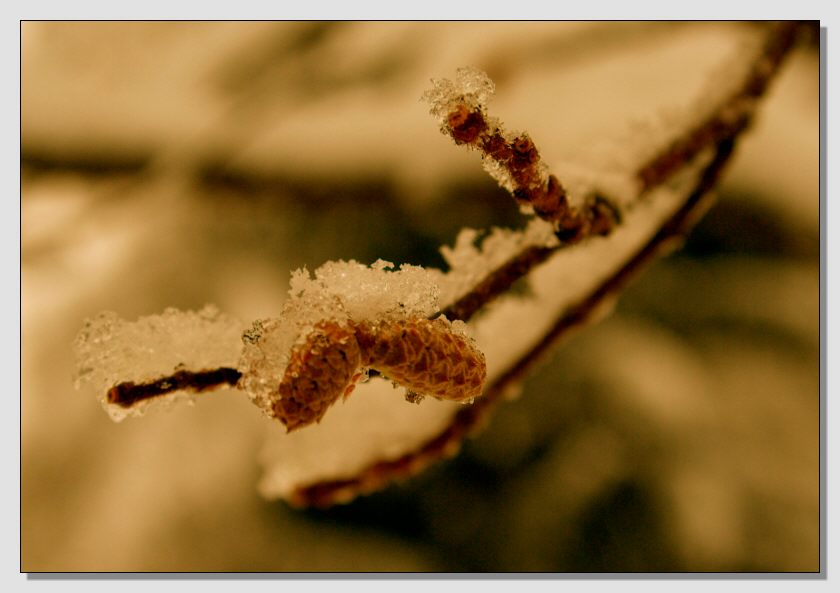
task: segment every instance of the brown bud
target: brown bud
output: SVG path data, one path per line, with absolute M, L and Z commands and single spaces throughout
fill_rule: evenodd
M 513 143 L 514 159 L 523 163 L 532 164 L 536 162 L 539 158 L 537 150 L 530 138 L 526 134 L 515 139 Z
M 481 147 L 486 154 L 498 162 L 504 163 L 510 159 L 513 153 L 504 137 L 498 131 L 488 136 L 484 140 Z
M 461 104 L 454 111 L 450 113 L 447 119 L 447 123 L 451 134 L 456 143 L 461 144 L 469 144 L 473 142 L 483 133 L 486 128 L 486 123 L 483 116 L 480 111 L 470 110 L 466 105 Z
M 341 396 L 345 394 L 361 362 L 361 353 L 352 329 L 333 322 L 322 322 L 317 324 L 305 343 L 293 351 L 283 379 L 278 386 L 277 397 L 273 405 L 272 414 L 284 424 L 289 431 L 320 421 L 330 406 Z
M 483 354 L 466 338 L 453 332 L 448 322 L 441 319 L 408 319 L 380 323 L 362 322 L 357 324 L 323 321 L 316 324 L 304 343 L 293 349 L 283 378 L 273 399 L 271 413 L 291 431 L 320 421 L 330 407 L 341 397 L 347 397 L 362 375 L 361 368 L 371 368 L 413 391 L 441 399 L 463 402 L 480 395 L 486 376 L 486 364 Z

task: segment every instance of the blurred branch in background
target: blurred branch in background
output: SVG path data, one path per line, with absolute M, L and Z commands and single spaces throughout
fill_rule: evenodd
M 520 218 L 504 193 L 482 177 L 470 155 L 440 149 L 440 139 L 417 100 L 429 77 L 469 62 L 489 72 L 501 89 L 496 107 L 502 118 L 534 133 L 546 162 L 566 164 L 613 141 L 626 122 L 645 118 L 664 88 L 674 88 L 667 64 L 710 68 L 730 51 L 744 23 L 25 23 L 23 33 L 23 475 L 22 558 L 24 570 L 809 570 L 818 569 L 818 57 L 813 47 L 801 46 L 790 59 L 725 179 L 720 202 L 679 255 L 655 267 L 604 324 L 581 336 L 524 385 L 528 396 L 511 403 L 460 457 L 405 485 L 332 510 L 292 514 L 282 504 L 262 502 L 253 490 L 264 423 L 241 399 L 220 393 L 197 406 L 113 427 L 94 402 L 71 390 L 71 341 L 81 319 L 107 308 L 131 318 L 173 306 L 197 309 L 208 300 L 245 319 L 275 314 L 282 303 L 289 269 L 339 258 L 441 266 L 437 246 L 451 241 L 460 227 L 519 226 Z M 696 95 L 701 76 L 654 105 L 667 110 Z M 660 65 L 630 79 L 628 66 L 646 61 Z

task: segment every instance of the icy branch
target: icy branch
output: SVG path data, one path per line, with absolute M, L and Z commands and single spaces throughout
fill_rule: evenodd
M 542 162 L 536 146 L 527 133 L 517 134 L 507 133 L 497 118 L 488 116 L 485 102 L 492 94 L 495 86 L 483 72 L 470 67 L 458 69 L 455 81 L 445 80 L 433 81 L 434 87 L 425 93 L 423 98 L 431 104 L 431 113 L 441 121 L 441 130 L 459 144 L 477 150 L 481 153 L 485 170 L 505 189 L 511 193 L 524 211 L 534 213 L 542 219 L 552 224 L 557 237 L 567 243 L 577 243 L 588 236 L 608 234 L 621 218 L 617 207 L 606 198 L 597 194 L 588 195 L 580 207 L 570 205 L 566 190 L 555 175 L 549 174 L 546 165 Z
M 698 172 L 674 191 L 682 197 L 673 212 L 663 219 L 649 239 L 629 252 L 619 265 L 577 300 L 567 299 L 552 323 L 544 325 L 546 330 L 489 382 L 482 397 L 471 406 L 458 411 L 447 427 L 403 455 L 391 460 L 384 459 L 360 469 L 351 477 L 321 481 L 299 486 L 284 496 L 298 506 L 328 506 L 383 487 L 392 481 L 415 475 L 442 458 L 453 455 L 467 436 L 483 424 L 508 392 L 563 338 L 571 332 L 604 315 L 624 287 L 650 262 L 679 246 L 686 235 L 711 204 L 711 192 L 732 154 L 737 137 L 747 128 L 759 99 L 778 70 L 784 57 L 794 42 L 797 28 L 796 23 L 783 23 L 770 27 L 764 44 L 756 54 L 744 56 L 748 62 L 747 75 L 711 116 L 679 133 L 666 149 L 641 167 L 634 176 L 640 181 L 637 200 L 691 170 L 707 149 L 714 152 Z M 467 320 L 491 301 L 503 294 L 515 282 L 542 264 L 551 265 L 551 260 L 565 250 L 568 242 L 551 245 L 527 245 L 483 277 L 472 288 L 443 310 L 448 317 Z M 483 113 L 483 106 L 466 92 L 466 105 L 475 113 Z M 438 109 L 436 114 L 446 113 L 451 104 Z M 442 87 L 451 92 L 457 86 L 446 84 Z M 450 126 L 443 125 L 443 132 L 451 135 Z
M 471 68 L 459 70 L 455 80 L 439 80 L 425 96 L 444 133 L 457 144 L 478 151 L 489 174 L 534 218 L 522 232 L 496 229 L 479 242 L 477 230 L 463 229 L 453 247 L 441 249 L 450 269 L 445 272 L 379 261 L 369 267 L 355 262 L 329 262 L 310 275 L 305 269 L 293 273 L 290 296 L 278 318 L 257 320 L 249 330 L 209 309 L 195 314 L 171 311 L 127 324 L 109 313 L 89 323 L 77 339 L 80 378 L 92 382 L 113 418 L 141 411 L 151 401 L 233 385 L 245 391 L 256 405 L 290 429 L 308 427 L 284 438 L 267 457 L 282 456 L 288 466 L 279 468 L 270 460 L 260 489 L 268 497 L 280 496 L 298 505 L 331 505 L 380 488 L 395 479 L 410 476 L 455 451 L 466 436 L 483 423 L 501 400 L 558 341 L 604 314 L 630 280 L 650 261 L 675 247 L 710 204 L 710 194 L 757 105 L 796 37 L 796 24 L 770 25 L 762 45 L 740 56 L 743 75 L 702 113 L 650 151 L 652 155 L 620 179 L 621 196 L 606 189 L 616 183 L 576 187 L 574 196 L 546 166 L 529 133 L 509 134 L 486 108 L 495 86 L 483 73 Z M 407 388 L 406 398 L 415 403 L 424 394 L 444 401 L 437 407 L 392 408 L 370 421 L 371 408 L 352 417 L 349 406 L 332 406 L 366 378 L 367 369 L 375 369 Z M 511 295 L 510 287 L 527 276 L 531 294 L 522 298 Z M 367 433 L 359 431 L 359 418 L 379 425 Z M 395 448 L 389 430 L 403 439 Z M 356 397 L 373 396 L 373 388 Z
M 640 182 L 636 196 L 628 201 L 632 204 L 654 189 L 666 183 L 681 171 L 686 169 L 703 150 L 719 150 L 720 146 L 734 139 L 749 126 L 759 99 L 778 70 L 783 59 L 795 40 L 798 27 L 796 23 L 787 22 L 772 25 L 763 46 L 753 55 L 745 77 L 719 104 L 719 108 L 706 118 L 677 133 L 675 139 L 654 157 L 641 165 L 633 175 Z M 451 319 L 467 320 L 477 311 L 556 252 L 569 244 L 569 240 L 551 245 L 528 244 L 475 283 L 474 287 L 444 309 L 444 313 Z M 474 69 L 462 69 L 456 79 L 459 84 L 435 82 L 435 91 L 428 92 L 424 97 L 433 103 L 432 114 L 438 116 L 452 105 L 459 105 L 457 97 L 466 97 L 464 104 L 470 106 L 478 113 L 484 113 L 484 104 L 477 104 L 468 89 L 473 86 L 488 87 L 469 80 L 472 76 L 480 78 L 484 75 Z M 609 204 L 609 227 L 595 226 L 595 234 L 608 234 L 621 220 L 620 199 L 610 200 L 604 198 L 601 204 Z M 453 129 L 447 122 L 442 127 L 443 133 L 452 134 Z M 450 93 L 449 104 L 442 96 L 441 88 Z M 508 189 L 516 197 L 519 190 L 515 185 Z M 582 239 L 583 235 L 576 235 L 574 242 Z M 488 96 L 492 93 L 486 92 L 480 96 Z

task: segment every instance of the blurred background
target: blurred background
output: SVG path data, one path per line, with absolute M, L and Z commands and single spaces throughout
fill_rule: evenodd
M 442 137 L 419 97 L 431 78 L 450 77 L 463 64 L 485 69 L 498 86 L 491 110 L 513 129 L 529 130 L 547 163 L 572 160 L 625 137 L 629 124 L 685 107 L 726 71 L 720 69 L 752 25 L 727 23 L 139 22 L 135 23 L 31 22 L 22 24 L 22 414 L 21 571 L 525 571 L 558 572 L 697 571 L 819 571 L 819 54 L 816 29 L 789 58 L 720 186 L 719 200 L 679 252 L 656 264 L 629 289 L 610 318 L 567 342 L 454 458 L 405 483 L 330 510 L 295 510 L 257 495 L 258 455 L 268 422 L 238 391 L 203 396 L 197 404 L 112 424 L 92 394 L 75 391 L 72 343 L 85 318 L 110 309 L 129 320 L 174 306 L 185 309 L 212 303 L 245 321 L 277 314 L 286 295 L 290 270 L 334 259 L 383 260 L 442 267 L 439 246 L 452 243 L 460 227 L 522 226 L 514 202 L 483 173 L 476 157 Z

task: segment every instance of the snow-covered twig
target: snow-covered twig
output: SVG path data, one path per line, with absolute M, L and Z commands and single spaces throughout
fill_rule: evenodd
M 300 506 L 328 506 L 383 487 L 391 481 L 415 475 L 433 463 L 456 452 L 466 436 L 482 425 L 503 398 L 506 391 L 523 379 L 560 339 L 604 314 L 623 288 L 651 261 L 677 248 L 689 231 L 710 206 L 713 199 L 712 191 L 733 152 L 737 136 L 747 128 L 757 104 L 793 43 L 797 32 L 797 23 L 781 23 L 772 27 L 760 52 L 756 55 L 747 77 L 710 117 L 682 133 L 667 148 L 641 167 L 635 176 L 641 181 L 639 196 L 666 182 L 680 170 L 688 166 L 703 149 L 714 149 L 714 156 L 705 167 L 680 208 L 663 223 L 656 234 L 618 269 L 580 301 L 571 305 L 558 316 L 543 337 L 485 388 L 483 395 L 473 405 L 458 412 L 449 426 L 414 450 L 397 459 L 374 463 L 352 478 L 324 481 L 296 489 L 289 498 Z M 443 314 L 452 319 L 468 320 L 480 309 L 570 243 L 559 243 L 551 247 L 528 246 L 495 269 L 455 302 L 444 309 Z M 481 133 L 462 135 L 450 125 L 454 119 L 473 126 L 480 119 L 471 114 L 481 114 L 484 121 L 484 106 L 479 104 L 465 115 L 463 107 L 457 104 L 453 112 L 457 117 L 448 117 L 443 132 L 451 134 L 458 144 L 467 144 L 481 138 Z M 551 187 L 561 186 L 556 180 L 546 182 L 543 193 L 538 189 L 529 194 L 537 197 L 526 201 L 539 201 Z M 508 188 L 522 204 L 521 182 Z
M 353 262 L 332 262 L 317 270 L 314 279 L 304 270 L 293 277 L 291 294 L 280 320 L 260 320 L 249 330 L 212 312 L 180 318 L 173 312 L 168 320 L 150 319 L 132 325 L 107 317 L 89 324 L 79 337 L 80 373 L 104 392 L 104 403 L 115 418 L 142 411 L 146 404 L 170 393 L 196 392 L 231 385 L 244 389 L 258 406 L 293 429 L 321 421 L 328 407 L 363 377 L 356 367 L 375 367 L 410 389 L 408 399 L 417 401 L 408 377 L 429 367 L 425 352 L 434 348 L 442 384 L 466 381 L 465 368 L 446 364 L 455 351 L 487 354 L 487 384 L 472 404 L 446 411 L 421 434 L 401 452 L 375 452 L 368 462 L 351 467 L 287 479 L 262 489 L 268 496 L 279 495 L 298 505 L 330 505 L 382 487 L 393 479 L 416 474 L 431 463 L 455 452 L 465 437 L 482 423 L 513 386 L 562 338 L 605 313 L 623 287 L 652 259 L 674 248 L 710 204 L 710 192 L 731 155 L 737 137 L 747 128 L 757 103 L 796 38 L 796 23 L 770 25 L 764 42 L 753 55 L 743 56 L 746 73 L 729 92 L 627 175 L 624 186 L 633 189 L 620 195 L 595 185 L 573 194 L 543 164 L 534 142 L 527 133 L 508 135 L 485 107 L 493 84 L 476 70 L 462 70 L 459 81 L 439 81 L 427 95 L 446 135 L 481 152 L 486 169 L 535 218 L 524 232 L 495 231 L 476 248 L 474 231 L 463 231 L 453 249 L 443 249 L 451 270 L 442 272 L 378 262 L 369 268 Z M 426 327 L 425 320 L 438 320 L 439 337 L 422 343 L 420 349 L 399 350 L 408 373 L 401 374 L 386 359 L 391 352 L 372 353 L 378 340 L 387 346 L 409 338 L 407 331 Z M 540 321 L 506 337 L 513 344 L 505 354 L 494 352 L 493 338 L 502 326 L 511 331 L 532 308 Z M 171 348 L 138 348 L 139 326 L 166 329 L 161 335 L 172 342 Z M 507 299 L 510 287 L 528 276 L 534 293 L 530 299 Z M 234 334 L 243 334 L 244 346 L 227 343 Z M 195 354 L 213 343 L 214 356 Z M 310 364 L 314 357 L 338 363 Z M 330 396 L 323 398 L 322 387 L 330 384 Z M 447 389 L 428 393 L 441 399 Z M 474 339 L 462 324 L 470 321 Z M 472 392 L 456 400 L 472 400 Z

